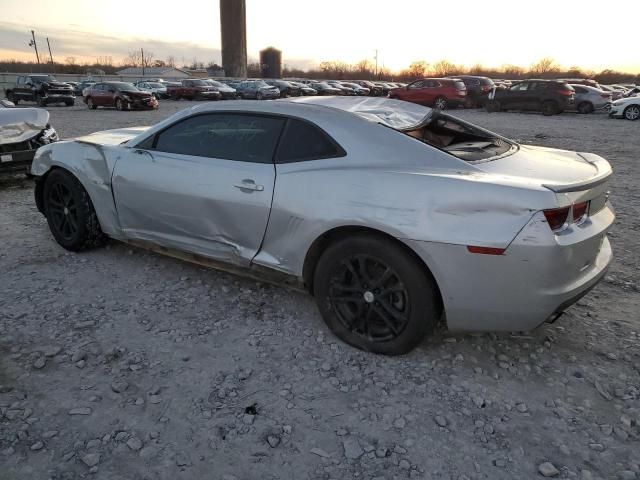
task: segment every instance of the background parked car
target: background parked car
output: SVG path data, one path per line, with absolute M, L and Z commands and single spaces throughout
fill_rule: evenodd
M 440 78 L 427 78 L 411 83 L 405 87 L 395 88 L 390 91 L 389 96 L 391 98 L 408 101 L 422 105 L 431 106 L 442 110 L 448 108 L 456 107 L 460 105 L 465 101 L 467 92 L 465 84 L 461 80 Z
M 241 98 L 248 99 L 255 99 L 259 100 L 268 99 L 275 99 L 280 97 L 280 90 L 276 87 L 269 85 L 264 80 L 245 80 L 236 87 L 238 93 Z
M 77 84 L 74 88 L 74 92 L 75 96 L 82 97 L 84 94 L 84 90 L 89 87 L 94 85 L 97 83 L 94 81 L 82 81 Z
M 370 93 L 370 89 L 366 87 L 364 87 L 354 82 L 340 82 L 342 85 L 353 89 L 356 95 L 363 96 L 368 96 Z
M 303 96 L 313 96 L 317 95 L 318 92 L 310 86 L 296 81 L 289 81 L 291 84 L 296 86 L 300 88 L 300 95 Z
M 316 90 L 318 95 L 322 96 L 339 95 L 344 95 L 343 90 L 336 88 L 325 82 L 315 82 L 310 84 L 311 87 Z
M 540 111 L 547 116 L 561 113 L 568 108 L 573 107 L 575 91 L 569 84 L 558 80 L 551 80 L 529 79 L 514 84 L 508 89 L 496 89 L 489 98 L 486 104 L 487 111 L 493 112 L 504 110 L 521 110 Z
M 118 110 L 151 109 L 158 109 L 158 101 L 149 91 L 142 91 L 132 84 L 124 82 L 106 82 L 96 84 L 85 90 L 84 101 L 90 109 L 94 110 L 98 107 L 114 107 Z
M 613 101 L 623 97 L 624 91 L 623 89 L 618 89 L 613 87 L 609 85 L 600 85 L 600 87 L 603 91 L 608 92 L 610 93 Z
M 355 96 L 356 94 L 355 90 L 352 88 L 345 85 L 340 82 L 333 80 L 327 80 L 326 84 L 327 83 L 332 87 L 337 89 L 341 91 L 343 95 L 351 96 Z
M 465 103 L 465 107 L 470 108 L 482 107 L 485 104 L 489 94 L 495 86 L 494 82 L 490 78 L 482 76 L 460 75 L 455 77 L 456 78 L 462 80 L 466 87 L 467 95 Z
M 269 79 L 264 81 L 269 85 L 275 87 L 279 89 L 281 98 L 291 97 L 291 96 L 295 97 L 300 96 L 300 87 L 299 87 L 288 81 L 279 79 Z
M 611 105 L 612 96 L 609 92 L 586 85 L 570 85 L 575 90 L 574 107 L 579 113 L 587 114 L 599 110 L 606 108 Z
M 383 90 L 381 86 L 377 85 L 370 81 L 364 80 L 355 80 L 350 82 L 355 83 L 361 86 L 369 89 L 369 95 L 372 96 L 382 96 L 383 94 Z
M 237 99 L 238 95 L 236 89 L 226 84 L 221 82 L 214 79 L 204 79 L 208 84 L 216 89 L 220 93 L 221 99 L 226 100 L 230 100 Z
M 30 101 L 35 102 L 42 107 L 55 103 L 63 103 L 67 106 L 74 106 L 75 96 L 72 87 L 67 83 L 58 81 L 53 75 L 42 74 L 38 75 L 21 75 L 17 77 L 17 81 L 14 87 L 6 89 L 6 95 L 9 100 L 17 104 L 21 101 Z
M 609 116 L 613 118 L 624 118 L 633 121 L 640 119 L 640 96 L 634 96 L 620 99 L 613 102 L 610 109 Z
M 640 87 L 633 87 L 625 92 L 623 95 L 624 98 L 632 97 L 637 96 L 640 94 Z
M 167 87 L 163 84 L 159 82 L 140 81 L 134 84 L 134 85 L 140 89 L 151 93 L 158 99 L 164 98 L 168 98 Z
M 170 98 L 177 100 L 184 98 L 188 100 L 217 100 L 221 98 L 220 92 L 214 87 L 202 79 L 183 79 L 179 85 L 171 85 L 167 86 L 167 92 Z

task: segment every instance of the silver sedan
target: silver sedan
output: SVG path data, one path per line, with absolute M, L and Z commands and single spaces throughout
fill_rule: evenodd
M 155 126 L 106 131 L 39 148 L 31 170 L 37 179 L 35 199 L 57 242 L 67 250 L 78 251 L 103 244 L 108 237 L 194 262 L 305 289 L 314 295 L 323 318 L 338 337 L 355 347 L 382 354 L 401 354 L 414 348 L 441 320 L 453 331 L 525 331 L 555 318 L 601 280 L 613 256 L 606 234 L 615 217 L 606 192 L 612 171 L 608 162 L 597 155 L 521 145 L 494 133 L 429 108 L 390 99 L 325 97 L 265 102 L 229 102 L 200 105 L 178 113 Z

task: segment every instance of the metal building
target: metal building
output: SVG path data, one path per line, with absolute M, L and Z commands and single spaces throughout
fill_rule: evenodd
M 282 52 L 272 47 L 268 47 L 260 52 L 260 56 L 261 76 L 264 78 L 282 78 Z
M 246 9 L 245 0 L 220 0 L 221 43 L 222 51 L 222 65 L 227 76 L 234 77 L 245 78 L 247 74 L 247 52 L 246 29 Z

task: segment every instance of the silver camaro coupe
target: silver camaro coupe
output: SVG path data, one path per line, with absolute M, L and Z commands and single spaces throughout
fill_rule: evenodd
M 381 98 L 306 97 L 272 102 L 238 101 L 200 105 L 180 112 L 154 126 L 106 131 L 42 147 L 37 152 L 31 171 L 37 177 L 35 200 L 59 245 L 74 252 L 102 244 L 108 237 L 202 264 L 306 289 L 315 297 L 324 320 L 337 336 L 355 347 L 382 354 L 401 354 L 414 348 L 442 318 L 451 331 L 523 331 L 555 318 L 599 282 L 613 257 L 607 233 L 615 217 L 606 192 L 612 171 L 608 162 L 595 154 L 521 145 L 501 136 L 438 111 L 410 103 Z

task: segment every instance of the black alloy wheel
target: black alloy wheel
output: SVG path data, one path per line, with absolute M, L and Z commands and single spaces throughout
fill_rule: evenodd
M 78 251 L 102 245 L 107 239 L 101 229 L 94 207 L 88 194 L 77 178 L 67 171 L 60 169 L 55 169 L 46 175 L 42 196 L 44 211 L 50 229 L 56 241 L 64 248 L 71 251 Z
M 51 221 L 51 226 L 62 239 L 67 242 L 72 241 L 78 232 L 78 207 L 74 199 L 70 189 L 64 182 L 55 182 L 49 187 L 46 202 L 48 207 L 47 209 L 48 215 Z
M 331 280 L 329 297 L 334 311 L 343 327 L 353 334 L 373 342 L 381 342 L 393 339 L 403 332 L 409 321 L 409 293 L 393 269 L 382 261 L 367 254 L 360 254 L 345 258 Z
M 432 276 L 421 261 L 394 240 L 377 235 L 353 234 L 329 245 L 319 258 L 313 275 L 312 290 L 323 318 L 333 333 L 348 344 L 363 350 L 380 354 L 395 355 L 407 353 L 420 343 L 441 317 L 442 308 L 438 289 Z

